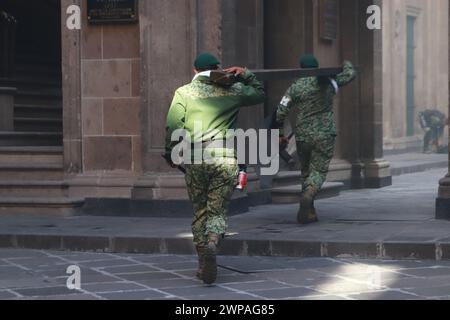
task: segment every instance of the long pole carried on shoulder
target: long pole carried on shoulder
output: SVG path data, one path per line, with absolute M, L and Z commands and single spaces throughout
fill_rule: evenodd
M 319 76 L 328 76 L 332 77 L 337 75 L 343 72 L 342 66 L 337 68 L 325 68 L 303 69 L 266 69 L 252 70 L 259 80 L 265 81 L 274 80 L 289 79 L 310 77 Z

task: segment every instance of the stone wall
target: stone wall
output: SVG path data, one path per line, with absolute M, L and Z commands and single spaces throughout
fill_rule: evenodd
M 86 0 L 73 0 L 82 5 L 82 28 L 80 32 L 63 30 L 64 101 L 64 136 L 66 173 L 82 173 L 70 181 L 72 185 L 83 186 L 85 192 L 100 184 L 105 192 L 97 195 L 113 195 L 132 196 L 148 199 L 174 199 L 187 198 L 183 176 L 168 167 L 161 157 L 164 148 L 165 120 L 174 90 L 191 81 L 193 74 L 192 62 L 199 51 L 210 51 L 219 56 L 225 67 L 233 64 L 256 68 L 286 68 L 298 66 L 299 55 L 309 52 L 316 54 L 324 67 L 339 65 L 343 59 L 349 59 L 366 69 L 363 76 L 341 92 L 336 102 L 336 117 L 339 133 L 335 157 L 331 167 L 330 180 L 350 181 L 353 176 L 360 176 L 362 161 L 376 167 L 372 160 L 382 158 L 381 79 L 379 69 L 381 65 L 381 40 L 370 32 L 363 34 L 359 31 L 366 18 L 365 8 L 374 1 L 349 0 L 340 2 L 339 27 L 337 39 L 331 42 L 320 39 L 318 1 L 308 0 L 279 2 L 258 0 L 241 1 L 237 0 L 186 1 L 174 7 L 169 1 L 159 0 L 139 1 L 140 16 L 138 24 L 88 25 L 86 14 Z M 261 105 L 241 111 L 240 127 L 260 127 L 266 114 L 275 107 L 289 82 L 269 85 L 269 97 L 265 112 Z M 63 8 L 72 2 L 63 0 Z M 382 165 L 387 176 L 387 164 Z M 111 191 L 111 185 L 117 187 L 117 191 Z

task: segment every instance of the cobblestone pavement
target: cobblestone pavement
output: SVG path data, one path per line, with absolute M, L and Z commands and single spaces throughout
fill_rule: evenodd
M 391 261 L 318 258 L 311 259 L 260 257 L 220 257 L 220 270 L 217 284 L 209 287 L 195 279 L 196 257 L 176 255 L 139 255 L 7 249 L 1 249 L 0 254 L 0 299 L 73 299 L 77 300 L 98 299 L 159 299 L 215 300 L 318 299 L 330 300 L 421 299 L 450 299 L 450 262 L 412 261 Z M 81 290 L 69 290 L 66 285 L 69 276 L 66 272 L 68 267 L 74 265 L 79 266 L 81 270 Z

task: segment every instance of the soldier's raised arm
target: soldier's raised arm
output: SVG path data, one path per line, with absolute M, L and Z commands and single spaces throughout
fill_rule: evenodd
M 346 60 L 343 64 L 343 72 L 337 75 L 336 80 L 337 86 L 342 87 L 346 85 L 355 79 L 357 74 L 356 70 L 353 65 L 350 61 Z
M 265 99 L 265 92 L 263 83 L 256 78 L 256 75 L 246 68 L 237 67 L 233 67 L 225 70 L 225 72 L 234 73 L 242 79 L 242 81 L 235 85 L 238 90 L 240 95 L 242 99 L 242 107 L 257 105 L 263 103 Z

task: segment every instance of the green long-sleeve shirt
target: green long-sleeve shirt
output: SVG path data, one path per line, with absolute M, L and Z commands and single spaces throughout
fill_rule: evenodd
M 324 88 L 320 86 L 317 77 L 311 77 L 299 79 L 288 89 L 278 107 L 276 117 L 276 121 L 281 131 L 281 135 L 283 135 L 283 125 L 286 118 L 289 114 L 292 107 L 296 108 L 298 113 L 295 132 L 297 140 L 308 140 L 317 138 L 323 136 L 336 135 L 336 129 L 333 117 L 333 99 L 339 88 L 344 86 L 353 80 L 356 76 L 356 71 L 351 62 L 345 61 L 343 67 L 343 72 L 337 75 L 335 81 L 336 89 L 331 82 Z
M 168 156 L 178 141 L 171 141 L 172 133 L 178 129 L 185 129 L 190 135 L 192 143 L 199 143 L 230 138 L 227 135 L 227 130 L 236 128 L 236 123 L 240 107 L 256 105 L 264 102 L 265 96 L 263 85 L 251 71 L 247 70 L 241 77 L 245 80 L 236 84 L 229 88 L 221 87 L 212 83 L 209 77 L 201 75 L 196 77 L 191 83 L 176 90 L 174 97 L 167 116 L 166 137 L 165 149 Z

